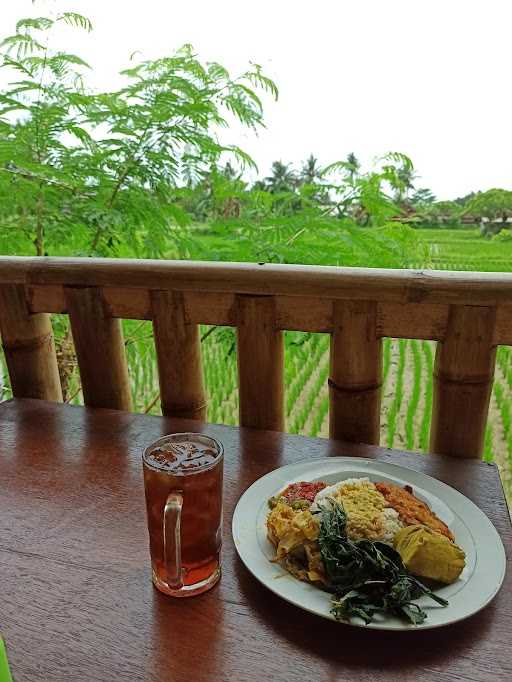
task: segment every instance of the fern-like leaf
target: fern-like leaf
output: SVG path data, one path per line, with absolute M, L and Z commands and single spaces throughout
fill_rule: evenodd
M 40 17 L 36 18 L 24 18 L 20 20 L 16 23 L 16 32 L 18 33 L 24 29 L 47 30 L 53 26 L 54 22 L 51 18 L 47 17 Z
M 86 17 L 78 13 L 74 12 L 64 12 L 58 16 L 57 21 L 61 21 L 73 27 L 78 28 L 91 32 L 93 28 L 91 21 Z

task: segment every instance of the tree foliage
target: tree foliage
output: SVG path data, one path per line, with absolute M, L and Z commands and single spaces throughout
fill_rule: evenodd
M 494 188 L 484 192 L 479 192 L 470 199 L 466 205 L 465 212 L 471 213 L 479 217 L 491 220 L 499 220 L 506 221 L 508 217 L 512 215 L 512 191 Z
M 127 244 L 136 255 L 163 256 L 174 236 L 173 229 L 185 226 L 189 219 L 175 198 L 180 186 L 194 186 L 223 158 L 232 157 L 242 169 L 255 163 L 240 147 L 224 142 L 220 131 L 234 118 L 253 130 L 263 125 L 263 109 L 258 89 L 277 97 L 277 88 L 256 64 L 235 78 L 219 63 L 202 63 L 188 44 L 169 57 L 138 63 L 123 72 L 127 84 L 118 91 L 94 94 L 87 90 L 84 77 L 89 66 L 78 56 L 48 49 L 48 39 L 54 24 L 63 21 L 79 29 L 91 30 L 90 22 L 79 14 L 67 12 L 54 20 L 45 17 L 18 21 L 16 33 L 2 42 L 2 65 L 17 77 L 0 96 L 0 192 L 3 227 L 2 238 L 9 241 L 10 251 L 25 250 L 32 242 L 38 255 L 52 252 L 65 241 L 71 253 L 114 255 Z
M 364 174 L 354 153 L 323 170 L 312 154 L 297 171 L 288 163 L 276 160 L 268 177 L 250 186 L 243 176 L 244 168 L 255 168 L 252 159 L 240 148 L 224 140 L 234 119 L 253 131 L 264 125 L 261 92 L 277 98 L 276 86 L 255 63 L 240 75 L 232 76 L 221 64 L 201 62 L 190 45 L 160 59 L 139 61 L 123 71 L 124 85 L 117 91 L 94 93 L 87 86 L 88 64 L 77 55 L 51 49 L 54 26 L 62 21 L 80 31 L 93 29 L 88 19 L 70 11 L 54 18 L 22 19 L 1 45 L 2 68 L 8 69 L 14 78 L 0 96 L 0 246 L 8 253 L 212 258 L 238 260 L 400 266 L 417 257 L 418 241 L 409 229 L 387 223 L 399 211 L 394 195 L 413 174 L 412 162 L 404 155 L 391 153 L 381 158 L 373 170 Z M 208 225 L 209 232 L 218 235 L 218 248 L 205 248 L 196 222 Z M 362 232 L 360 226 L 377 228 Z
M 306 160 L 303 164 L 300 174 L 300 180 L 303 184 L 310 185 L 314 185 L 322 182 L 322 172 L 317 159 L 312 153 Z
M 349 175 L 351 181 L 353 182 L 355 177 L 356 177 L 360 170 L 360 163 L 356 156 L 352 151 L 347 155 L 346 164 L 346 168 Z
M 272 163 L 271 173 L 264 181 L 264 188 L 268 191 L 273 194 L 289 193 L 299 186 L 299 178 L 289 163 L 284 163 L 279 160 Z
M 427 202 L 415 204 L 422 224 L 426 226 L 455 227 L 460 224 L 462 212 L 462 207 L 453 201 L 442 201 L 432 202 Z
M 433 205 L 436 201 L 436 197 L 429 188 L 418 188 L 412 196 L 410 201 L 413 206 L 423 207 L 427 207 Z

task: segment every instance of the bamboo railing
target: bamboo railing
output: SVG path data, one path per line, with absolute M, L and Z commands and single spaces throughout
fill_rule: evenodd
M 331 334 L 330 370 L 330 437 L 375 444 L 379 443 L 382 337 L 437 340 L 430 450 L 462 457 L 481 456 L 494 369 L 496 345 L 512 345 L 512 274 L 449 272 L 171 261 L 0 257 L 0 329 L 14 396 L 62 401 L 50 316 L 51 312 L 69 314 L 86 406 L 131 409 L 129 382 L 120 318 L 152 320 L 160 381 L 162 411 L 167 415 L 205 419 L 206 405 L 198 324 L 225 325 L 237 327 L 240 425 L 257 428 L 283 430 L 283 329 Z

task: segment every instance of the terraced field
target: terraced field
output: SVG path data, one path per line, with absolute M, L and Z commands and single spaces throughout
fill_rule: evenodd
M 493 239 L 485 239 L 480 236 L 478 229 L 422 229 L 417 231 L 423 240 L 429 244 L 430 256 L 428 266 L 433 269 L 444 270 L 478 271 L 489 272 L 512 272 L 512 232 L 506 234 L 505 238 Z M 421 268 L 426 265 L 418 262 L 411 262 L 408 267 Z

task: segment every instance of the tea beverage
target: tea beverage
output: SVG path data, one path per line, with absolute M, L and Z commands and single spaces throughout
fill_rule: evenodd
M 143 466 L 153 583 L 160 591 L 173 596 L 191 596 L 209 590 L 220 579 L 220 561 L 222 518 L 223 448 L 215 439 L 201 434 L 184 433 L 165 436 L 146 448 L 143 454 Z

